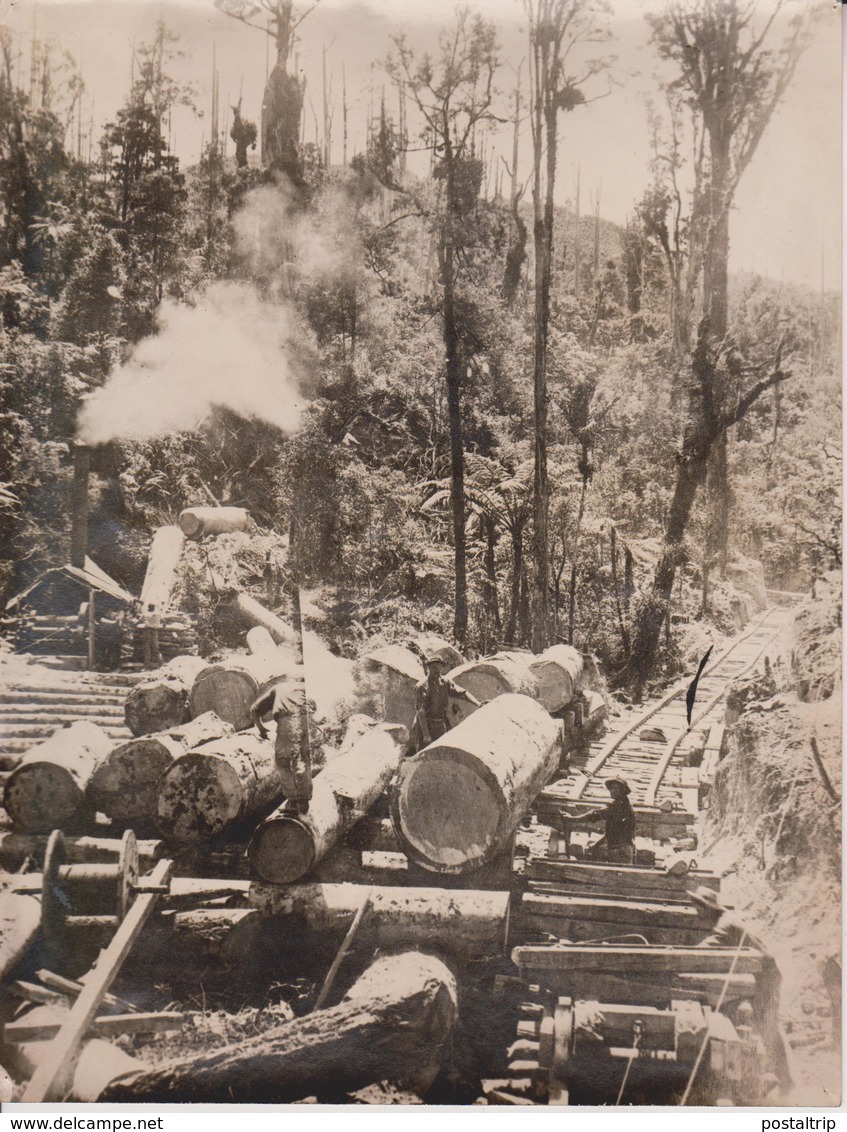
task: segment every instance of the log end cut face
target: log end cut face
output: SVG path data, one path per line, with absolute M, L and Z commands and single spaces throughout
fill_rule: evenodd
M 259 828 L 251 841 L 248 853 L 252 869 L 260 879 L 271 884 L 290 884 L 309 872 L 315 864 L 315 841 L 309 829 L 294 815 L 290 818 L 279 815 Z
M 134 736 L 139 736 L 181 725 L 188 720 L 187 697 L 185 690 L 172 686 L 164 678 L 160 684 L 143 688 L 139 686 L 131 691 L 125 704 L 125 723 Z
M 47 833 L 57 828 L 61 828 L 73 818 L 83 803 L 83 793 L 69 772 L 64 768 L 48 762 L 33 762 L 18 768 L 8 780 L 4 792 L 4 806 L 16 830 L 31 833 Z
M 436 751 L 428 750 L 424 758 L 407 764 L 398 787 L 397 799 L 403 835 L 417 858 L 427 867 L 445 871 L 463 870 L 485 861 L 498 844 L 503 807 L 502 797 L 497 784 L 481 774 L 479 765 L 468 759 L 464 752 L 444 747 Z
M 157 800 L 157 823 L 164 837 L 179 841 L 197 841 L 212 837 L 222 832 L 242 816 L 242 795 L 241 784 L 235 770 L 225 759 L 202 755 L 189 754 L 177 760 L 161 781 Z
M 231 724 L 237 731 L 247 727 L 251 724 L 250 708 L 259 691 L 259 683 L 250 673 L 222 667 L 214 667 L 200 674 L 191 690 L 190 702 L 192 718 L 213 710 L 218 717 Z
M 121 821 L 152 817 L 156 811 L 158 781 L 173 761 L 173 755 L 156 739 L 138 738 L 120 746 L 112 753 L 106 763 L 95 772 L 87 788 L 87 796 L 94 807 L 114 820 Z

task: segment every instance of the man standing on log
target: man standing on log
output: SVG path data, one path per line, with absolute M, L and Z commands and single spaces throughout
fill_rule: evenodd
M 286 807 L 301 814 L 307 811 L 312 794 L 311 762 L 304 687 L 299 684 L 278 682 L 256 699 L 250 710 L 252 720 L 262 738 L 269 738 L 262 719 L 269 718 L 276 724 L 275 743 L 275 763 L 286 797 Z
M 414 755 L 450 729 L 451 725 L 448 714 L 451 695 L 478 707 L 482 705 L 471 693 L 443 675 L 444 659 L 438 654 L 433 654 L 426 659 L 427 677 L 416 685 L 414 694 L 415 702 L 415 718 L 407 751 L 408 756 Z
M 771 1056 L 778 1081 L 783 1091 L 790 1089 L 794 1084 L 786 1043 L 778 1017 L 781 988 L 781 974 L 774 958 L 763 941 L 719 902 L 715 890 L 702 886 L 689 895 L 697 906 L 701 919 L 711 932 L 698 946 L 736 949 L 753 948 L 762 956 L 761 970 L 756 979 L 757 991 L 754 1015 L 766 1047 Z

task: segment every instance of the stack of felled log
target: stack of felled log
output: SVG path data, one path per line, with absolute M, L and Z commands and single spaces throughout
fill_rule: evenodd
M 246 823 L 283 800 L 275 765 L 274 743 L 250 729 L 250 705 L 260 693 L 281 679 L 303 689 L 301 657 L 290 643 L 294 632 L 270 612 L 262 613 L 289 643 L 280 647 L 267 628 L 255 627 L 247 634 L 250 652 L 213 664 L 196 657 L 179 656 L 130 689 L 125 708 L 125 719 L 135 738 L 116 746 L 100 727 L 84 721 L 60 730 L 25 755 L 5 783 L 4 802 L 15 832 L 40 834 L 56 828 L 81 831 L 97 811 L 119 823 L 156 823 L 166 836 L 178 841 L 202 840 Z M 301 743 L 305 721 L 299 718 L 284 722 L 291 745 Z
M 580 722 L 600 719 L 606 710 L 602 697 L 588 687 L 590 669 L 579 652 L 570 646 L 556 644 L 538 656 L 528 652 L 504 651 L 466 663 L 452 646 L 430 635 L 424 635 L 406 646 L 398 643 L 383 645 L 364 651 L 353 669 L 358 686 L 360 709 L 380 719 L 410 727 L 414 719 L 414 687 L 425 677 L 424 662 L 429 655 L 441 655 L 447 677 L 483 703 L 504 694 L 521 694 L 537 700 L 547 712 L 567 720 L 568 710 L 578 713 Z M 449 710 L 452 724 L 460 722 L 477 709 L 463 699 L 452 696 Z

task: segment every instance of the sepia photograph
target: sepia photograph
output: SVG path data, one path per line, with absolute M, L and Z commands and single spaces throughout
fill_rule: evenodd
M 842 1102 L 841 6 L 828 0 L 62 0 L 0 0 L 0 1101 L 5 1112 L 48 1105 L 353 1106 L 838 1109 Z

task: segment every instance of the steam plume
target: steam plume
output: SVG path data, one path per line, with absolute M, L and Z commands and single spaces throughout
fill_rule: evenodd
M 242 283 L 220 282 L 211 285 L 191 307 L 166 301 L 160 311 L 161 332 L 139 342 L 128 362 L 118 369 L 103 387 L 87 398 L 81 410 L 78 431 L 80 441 L 91 446 L 119 438 L 149 439 L 165 432 L 193 430 L 202 424 L 214 406 L 225 406 L 242 416 L 259 418 L 289 433 L 297 429 L 303 404 L 295 378 L 294 339 L 298 329 L 287 306 L 263 303 L 253 288 Z

